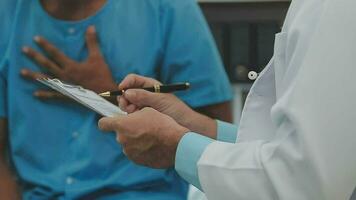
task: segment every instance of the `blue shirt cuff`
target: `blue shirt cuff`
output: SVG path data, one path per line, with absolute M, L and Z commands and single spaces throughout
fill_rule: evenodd
M 200 158 L 207 146 L 211 143 L 216 141 L 212 139 L 201 135 L 196 133 L 190 132 L 185 135 L 180 141 L 178 145 L 176 154 L 175 163 L 175 168 L 179 175 L 184 179 L 202 191 L 199 179 L 198 172 L 197 164 Z
M 237 139 L 238 131 L 238 126 L 228 123 L 217 120 L 217 140 L 220 141 L 224 142 L 235 143 Z

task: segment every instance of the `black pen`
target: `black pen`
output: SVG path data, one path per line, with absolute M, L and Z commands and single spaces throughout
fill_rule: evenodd
M 190 88 L 190 84 L 188 83 L 179 83 L 175 84 L 159 85 L 158 84 L 153 86 L 154 87 L 136 88 L 137 89 L 144 89 L 144 90 L 156 93 L 171 93 L 173 92 L 186 90 Z M 99 94 L 100 96 L 105 97 L 117 96 L 121 95 L 126 91 L 124 90 L 120 91 L 112 91 L 104 92 Z

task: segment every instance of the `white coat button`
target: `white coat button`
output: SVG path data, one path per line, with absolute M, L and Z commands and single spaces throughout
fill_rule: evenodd
M 66 182 L 67 185 L 69 185 L 73 184 L 74 180 L 72 177 L 67 177 Z
M 251 80 L 256 80 L 257 79 L 259 74 L 258 73 L 254 71 L 250 71 L 248 74 L 248 78 Z
M 74 34 L 76 30 L 74 29 L 76 28 L 69 28 L 68 31 L 69 34 Z

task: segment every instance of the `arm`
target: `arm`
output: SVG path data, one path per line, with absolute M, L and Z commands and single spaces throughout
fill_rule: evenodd
M 274 129 L 265 130 L 262 123 L 256 123 L 260 132 L 256 139 L 247 136 L 251 132 L 246 126 L 240 134 L 246 136 L 235 144 L 215 141 L 201 135 L 193 133 L 187 133 L 166 117 L 169 126 L 165 127 L 163 116 L 153 111 L 136 112 L 135 115 L 121 116 L 116 119 L 103 119 L 100 124 L 102 128 L 108 131 L 117 130 L 119 140 L 127 151 L 129 158 L 138 163 L 148 166 L 154 163 L 156 168 L 158 162 L 163 163 L 163 159 L 172 160 L 172 155 L 161 156 L 162 153 L 175 152 L 175 166 L 181 176 L 197 186 L 201 183 L 202 188 L 209 199 L 330 199 L 349 199 L 355 189 L 356 183 L 356 160 L 354 156 L 356 140 L 355 133 L 356 106 L 355 81 L 354 76 L 356 72 L 354 55 L 356 51 L 354 31 L 356 30 L 356 18 L 354 17 L 356 2 L 352 0 L 344 0 L 342 7 L 337 1 L 326 1 L 325 10 L 319 24 L 301 65 L 295 66 L 299 72 L 287 81 L 284 95 L 278 99 L 271 113 L 272 121 L 276 124 Z M 188 168 L 181 168 L 180 165 L 193 156 L 199 158 Z M 146 147 L 143 149 L 136 145 L 139 141 L 146 145 L 148 140 L 152 141 L 151 145 L 155 147 L 154 151 Z M 200 177 L 198 184 L 191 181 L 186 177 L 193 174 Z M 162 117 L 162 123 L 151 123 L 154 115 Z M 274 137 L 263 138 L 265 131 L 273 132 Z M 147 122 L 145 126 L 135 127 L 131 124 L 142 124 L 142 120 Z M 197 142 L 201 143 L 203 148 L 196 149 Z M 177 140 L 180 146 L 175 150 Z M 179 113 L 181 109 L 177 109 L 175 113 Z M 132 121 L 130 124 L 123 120 Z M 140 116 L 138 120 L 132 118 Z
M 208 116 L 214 119 L 222 120 L 223 121 L 232 123 L 233 122 L 232 105 L 230 101 L 226 102 L 225 102 L 208 106 L 202 107 L 195 109 L 198 112 Z
M 17 184 L 16 183 L 15 179 L 9 167 L 7 160 L 6 151 L 8 144 L 8 139 L 7 120 L 4 118 L 0 118 L 0 190 L 1 198 L 5 199 L 9 199 L 13 200 L 20 199 L 20 196 Z
M 73 60 L 66 55 L 53 44 L 48 41 L 43 37 L 37 36 L 34 39 L 36 43 L 48 56 L 48 57 L 32 48 L 28 47 L 23 47 L 23 53 L 30 59 L 46 70 L 49 71 L 53 78 L 58 78 L 64 81 L 82 86 L 98 93 L 117 89 L 115 81 L 114 81 L 110 70 L 101 52 L 98 41 L 96 30 L 94 26 L 90 26 L 87 30 L 86 35 L 86 42 L 88 50 L 88 56 L 86 60 L 79 62 Z M 66 99 L 64 96 L 59 94 L 60 93 L 44 90 L 38 90 L 34 92 L 34 96 L 44 100 L 49 99 Z M 37 78 L 50 77 L 50 76 L 41 72 L 35 72 L 25 68 L 20 72 L 23 77 L 31 81 L 37 82 Z
M 236 140 L 237 127 L 227 123 L 221 122 L 216 123 L 212 118 L 194 111 L 175 96 L 170 94 L 160 94 L 148 92 L 144 90 L 134 89 L 130 89 L 125 92 L 124 95 L 118 99 L 121 109 L 129 113 L 132 113 L 145 107 L 151 107 L 171 117 L 183 126 L 194 132 L 199 133 L 208 137 L 222 141 L 231 142 L 235 142 Z M 136 88 L 149 87 L 156 84 L 161 84 L 156 80 L 133 74 L 129 74 L 119 85 L 119 89 Z M 228 113 L 231 113 L 230 103 L 225 103 L 218 105 L 209 107 L 205 112 L 208 110 L 212 113 L 218 111 L 221 116 L 225 115 L 224 110 Z
M 272 113 L 273 122 L 276 122 L 275 137 L 268 140 L 246 140 L 233 144 L 207 141 L 208 145 L 200 152 L 199 159 L 191 166 L 197 166 L 200 182 L 208 198 L 217 199 L 349 199 L 356 186 L 356 176 L 354 172 L 356 168 L 356 161 L 354 157 L 356 139 L 354 122 L 356 118 L 355 105 L 356 100 L 355 89 L 355 80 L 353 76 L 356 72 L 354 65 L 354 57 L 356 50 L 353 41 L 355 41 L 354 32 L 356 28 L 354 15 L 356 3 L 351 0 L 345 0 L 343 6 L 338 6 L 338 2 L 328 1 L 320 23 L 297 75 L 289 85 L 285 96 L 277 101 Z M 197 152 L 194 148 L 190 148 L 188 134 L 181 141 L 182 149 L 177 151 L 177 157 L 183 158 L 184 154 L 191 155 Z M 199 142 L 207 139 L 195 134 Z M 183 169 L 179 174 L 194 174 Z M 259 130 L 263 133 L 263 126 Z M 248 135 L 248 131 L 242 134 Z
M 164 50 L 162 65 L 158 79 L 164 83 L 187 82 L 191 83 L 190 91 L 177 93 L 177 96 L 197 111 L 214 119 L 230 122 L 232 121 L 232 112 L 231 107 L 232 91 L 226 73 L 209 28 L 204 17 L 201 12 L 195 0 L 185 0 L 177 1 L 163 0 L 162 28 L 161 26 L 162 33 L 165 43 L 163 44 Z M 190 31 L 186 31 L 188 26 Z

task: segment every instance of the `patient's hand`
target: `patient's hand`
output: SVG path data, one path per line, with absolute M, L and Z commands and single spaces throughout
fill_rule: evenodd
M 25 69 L 21 70 L 21 75 L 25 78 L 31 80 L 35 80 L 38 78 L 44 77 L 59 78 L 60 80 L 79 85 L 92 90 L 98 93 L 118 89 L 113 78 L 111 72 L 102 55 L 100 49 L 97 39 L 95 27 L 90 25 L 86 33 L 86 39 L 88 51 L 88 58 L 82 62 L 77 62 L 71 59 L 44 38 L 37 36 L 34 39 L 36 42 L 44 51 L 48 56 L 42 54 L 29 47 L 24 47 L 23 52 L 32 60 L 50 73 L 46 74 L 40 72 L 36 72 Z M 62 96 L 55 92 L 39 90 L 34 93 L 34 95 L 42 99 L 59 98 Z

